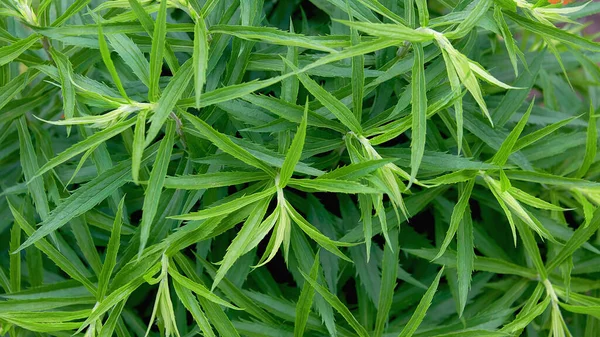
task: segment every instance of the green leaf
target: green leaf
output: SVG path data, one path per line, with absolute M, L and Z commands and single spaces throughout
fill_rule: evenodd
M 456 123 L 457 128 L 456 137 L 458 149 L 456 153 L 460 155 L 462 149 L 463 143 L 463 138 L 464 132 L 463 127 L 464 123 L 463 112 L 462 91 L 462 87 L 456 69 L 452 66 L 447 53 L 443 53 L 443 57 L 446 64 L 448 78 L 453 95 L 457 98 L 454 102 L 454 106 Z
M 246 206 L 257 202 L 273 195 L 276 191 L 276 187 L 270 187 L 264 191 L 240 197 L 231 201 L 199 211 L 171 217 L 169 218 L 180 220 L 200 220 L 219 216 L 229 214 Z
M 577 177 L 583 177 L 588 171 L 592 164 L 595 160 L 597 151 L 597 137 L 598 133 L 597 129 L 596 116 L 593 112 L 593 106 L 590 106 L 590 110 L 588 122 L 586 144 L 586 151 L 581 165 L 575 175 Z
M 503 337 L 507 335 L 501 332 L 488 330 L 470 329 L 465 329 L 458 331 L 454 332 L 445 334 L 436 335 L 436 337 Z
M 52 22 L 51 26 L 56 27 L 60 26 L 64 23 L 71 17 L 87 6 L 89 4 L 90 0 L 76 0 L 57 18 Z
M 426 84 L 424 64 L 424 52 L 421 44 L 413 43 L 414 57 L 414 62 L 412 72 L 412 78 L 411 85 L 412 97 L 411 101 L 412 107 L 411 113 L 412 117 L 411 161 L 411 168 L 410 181 L 407 187 L 409 189 L 416 178 L 423 156 L 425 148 L 427 113 L 427 103 Z
M 354 330 L 358 336 L 364 337 L 368 337 L 370 335 L 367 331 L 356 319 L 345 305 L 334 295 L 321 285 L 314 279 L 304 273 L 300 271 L 305 280 L 311 285 L 314 290 L 318 293 L 335 309 L 336 309 Z
M 111 235 L 107 246 L 105 260 L 100 274 L 98 277 L 98 285 L 97 300 L 102 301 L 107 290 L 110 278 L 117 261 L 117 257 L 120 245 L 123 214 L 123 209 L 125 201 L 125 197 L 124 196 L 119 204 L 111 231 Z
M 325 45 L 318 40 L 299 34 L 296 34 L 279 30 L 274 28 L 268 27 L 238 26 L 220 25 L 215 25 L 210 28 L 210 32 L 217 35 L 218 33 L 232 35 L 242 39 L 256 41 L 256 40 L 280 45 L 291 46 L 295 46 L 305 48 L 318 50 L 332 53 L 336 53 L 337 51 L 330 47 Z
M 125 63 L 133 72 L 146 86 L 150 86 L 150 76 L 149 71 L 150 67 L 148 62 L 139 48 L 131 39 L 124 34 L 109 34 L 108 37 L 111 45 L 114 49 L 125 62 Z
M 253 316 L 262 322 L 269 324 L 276 324 L 276 322 L 272 316 L 266 311 L 261 308 L 255 299 L 249 293 L 245 292 L 227 278 L 223 278 L 218 286 L 219 290 L 237 306 L 241 308 L 249 314 Z M 203 268 L 206 268 L 207 273 L 212 277 L 216 276 L 217 269 L 209 262 L 195 254 L 196 257 Z M 250 267 L 246 260 L 239 263 L 238 266 Z M 235 273 L 231 273 L 230 276 L 235 278 Z
M 583 306 L 573 305 L 562 303 L 559 302 L 560 306 L 566 310 L 575 313 L 588 315 L 592 316 L 596 318 L 600 318 L 600 306 Z
M 545 49 L 540 52 L 536 53 L 535 58 L 530 62 L 531 64 L 527 69 L 518 76 L 514 83 L 516 87 L 525 88 L 521 90 L 511 90 L 505 94 L 493 114 L 493 120 L 495 125 L 502 126 L 506 124 L 510 120 L 512 116 L 523 104 L 529 96 L 528 95 L 531 89 L 534 85 L 541 68 L 545 54 Z
M 166 133 L 160 144 L 150 176 L 147 188 L 145 192 L 144 202 L 142 208 L 142 218 L 140 224 L 140 246 L 138 252 L 138 259 L 140 258 L 149 238 L 151 228 L 158 210 L 160 198 L 165 178 L 170 161 L 175 139 L 175 122 L 168 121 Z
M 472 71 L 480 78 L 491 84 L 499 87 L 505 89 L 524 89 L 522 88 L 515 87 L 504 83 L 497 79 L 486 70 L 480 65 L 476 62 L 472 61 L 469 61 L 469 66 Z
M 39 287 L 43 284 L 44 280 L 43 272 L 44 274 L 42 255 L 38 249 L 34 247 L 31 247 L 26 250 L 26 264 L 28 272 L 29 281 L 30 285 L 34 288 Z M 3 273 L 3 269 L 0 273 L 0 285 L 4 286 Z M 10 293 L 10 287 L 5 287 L 6 291 Z M 55 241 L 58 241 L 57 237 Z M 5 284 L 8 285 L 8 282 Z
M 21 164 L 27 185 L 28 190 L 32 197 L 38 214 L 43 219 L 47 218 L 50 212 L 47 195 L 44 186 L 43 179 L 35 174 L 39 167 L 37 158 L 31 139 L 27 125 L 26 117 L 22 116 L 17 123 L 17 129 L 19 138 L 19 142 L 21 154 Z
M 351 61 L 352 71 L 352 92 L 353 112 L 357 120 L 361 122 L 362 118 L 364 93 L 365 76 L 364 71 L 364 67 L 365 59 L 364 55 L 359 55 L 353 57 Z M 355 29 L 351 29 L 351 36 L 352 44 L 355 45 L 359 44 L 361 40 L 360 36 Z M 351 20 L 353 18 L 350 16 Z
M 135 14 L 140 23 L 144 28 L 144 29 L 149 35 L 153 35 L 154 27 L 154 22 L 151 16 L 138 0 L 128 0 L 129 7 L 131 7 L 131 9 Z M 96 10 L 100 9 L 97 6 Z
M 71 230 L 75 238 L 77 245 L 81 251 L 87 262 L 96 275 L 100 274 L 102 267 L 102 263 L 99 255 L 96 249 L 94 249 L 94 243 L 89 226 L 83 217 L 79 216 L 71 220 Z M 54 240 L 56 237 L 52 237 L 55 242 L 59 240 Z
M 513 147 L 512 152 L 518 151 L 532 144 L 541 139 L 554 133 L 554 132 L 578 118 L 579 117 L 572 117 L 549 125 L 528 134 L 519 138 Z
M 523 226 L 523 222 L 518 218 L 515 223 L 518 230 L 528 256 L 532 260 L 535 267 L 541 279 L 545 280 L 548 276 L 546 269 L 544 266 L 540 252 L 536 241 L 531 231 L 527 226 Z
M 373 234 L 373 216 L 373 199 L 370 195 L 359 194 L 358 197 L 359 208 L 361 213 L 361 220 L 363 224 L 363 230 L 365 243 L 366 253 L 366 259 L 368 263 L 370 261 L 372 240 Z
M 204 121 L 199 118 L 185 112 L 184 116 L 201 134 L 223 151 L 242 161 L 247 164 L 262 170 L 271 176 L 275 176 L 274 170 L 248 152 L 248 151 L 236 144 L 224 134 L 220 133 Z
M 485 15 L 492 3 L 492 1 L 488 0 L 478 0 L 474 6 L 470 8 L 468 16 L 463 20 L 459 24 L 456 29 L 446 34 L 450 39 L 455 39 L 463 37 L 475 28 L 475 26 L 481 19 L 483 15 Z
M 379 296 L 376 320 L 373 336 L 378 337 L 383 335 L 384 329 L 389 317 L 390 309 L 392 308 L 393 298 L 390 294 L 394 293 L 398 273 L 399 259 L 398 234 L 399 234 L 397 228 L 389 231 L 389 243 L 385 245 L 383 254 L 382 267 L 381 286 L 379 290 Z
M 196 100 L 196 108 L 199 109 L 200 107 L 201 96 L 204 84 L 205 84 L 208 70 L 209 51 L 208 34 L 205 22 L 203 17 L 195 17 L 194 34 L 194 48 L 193 53 L 195 100 Z
M 158 99 L 160 90 L 159 85 L 159 81 L 162 70 L 163 60 L 163 55 L 165 47 L 166 33 L 167 2 L 165 1 L 160 3 L 159 11 L 157 16 L 152 38 L 152 43 L 150 55 L 149 81 L 149 90 L 148 97 L 149 101 L 154 102 Z
M 500 188 L 502 192 L 505 192 L 510 190 L 512 186 L 510 181 L 506 175 L 504 171 L 505 170 L 500 170 Z
M 126 284 L 110 293 L 102 302 L 97 303 L 92 312 L 83 323 L 81 323 L 80 327 L 78 332 L 85 328 L 91 323 L 99 319 L 102 315 L 115 306 L 120 302 L 125 300 L 140 286 L 145 282 L 142 277 L 137 278 L 139 279 L 132 280 Z
M 50 53 L 57 66 L 60 79 L 60 83 L 62 91 L 64 116 L 65 120 L 67 120 L 74 117 L 75 105 L 75 88 L 73 84 L 73 72 L 72 65 L 67 56 L 53 48 L 51 48 Z
M 140 22 L 146 32 L 149 36 L 153 36 L 154 34 L 155 23 L 149 13 L 147 13 L 138 0 L 128 0 L 129 5 L 137 18 Z M 173 73 L 177 72 L 179 68 L 179 64 L 175 54 L 174 53 L 171 45 L 169 41 L 165 41 L 165 45 L 164 56 L 167 63 L 169 67 Z M 95 9 L 98 10 L 98 7 Z
M 544 288 L 539 285 L 531 296 L 527 301 L 523 309 L 519 313 L 513 321 L 503 327 L 500 331 L 504 331 L 508 333 L 513 333 L 521 330 L 527 327 L 534 319 L 542 314 L 547 308 L 550 303 L 550 297 L 546 296 L 543 302 L 537 303 L 541 294 L 541 290 Z
M 438 44 L 442 41 L 445 43 L 441 46 L 442 50 L 442 54 L 447 67 L 453 67 L 462 83 L 471 94 L 481 109 L 484 115 L 492 122 L 487 106 L 483 97 L 479 83 L 471 67 L 471 62 L 466 56 L 455 50 L 447 40 L 438 40 Z
M 30 34 L 27 38 L 21 39 L 7 46 L 0 47 L 0 67 L 11 62 L 18 57 L 24 52 L 30 48 L 36 43 L 37 43 L 40 37 L 38 34 Z
M 201 108 L 222 102 L 242 97 L 260 89 L 265 88 L 282 80 L 290 76 L 293 76 L 327 64 L 358 55 L 364 54 L 392 46 L 398 43 L 387 39 L 375 39 L 377 40 L 364 42 L 358 45 L 347 48 L 340 52 L 327 55 L 312 63 L 296 71 L 290 72 L 283 75 L 259 81 L 253 81 L 229 86 L 221 88 L 205 93 L 201 102 Z M 195 99 L 184 99 L 177 104 L 181 107 L 189 107 L 195 105 Z
M 200 296 L 214 303 L 233 309 L 238 310 L 242 310 L 224 300 L 219 297 L 215 295 L 208 289 L 201 284 L 193 281 L 186 277 L 180 274 L 175 269 L 170 267 L 168 271 L 170 276 L 172 277 L 175 282 L 179 284 L 183 287 L 190 290 Z
M 128 97 L 127 93 L 126 93 L 114 64 L 111 58 L 110 51 L 106 42 L 102 29 L 102 26 L 99 22 L 98 27 L 98 41 L 102 59 L 109 72 L 114 83 L 122 96 L 127 99 Z
M 537 208 L 555 211 L 565 211 L 565 209 L 543 200 L 535 197 L 521 190 L 514 187 L 509 187 L 508 192 L 516 199 L 524 203 Z
M 297 76 L 307 90 L 336 116 L 340 122 L 346 126 L 351 131 L 358 135 L 362 135 L 362 128 L 359 122 L 347 106 L 341 102 L 334 96 L 323 88 L 306 74 L 304 73 L 298 73 Z M 296 67 L 288 61 L 284 59 L 289 67 L 296 72 L 300 71 Z
M 3 268 L 0 268 L 0 284 L 6 293 L 12 292 L 11 291 L 11 287 L 10 283 L 9 276 L 6 275 L 6 273 Z
M 198 301 L 205 313 L 209 322 L 210 322 L 221 336 L 239 336 L 239 334 L 221 307 L 217 304 L 204 297 L 197 296 Z M 184 259 L 181 254 L 176 254 L 175 259 L 186 275 L 191 278 L 191 280 L 197 283 L 201 283 L 202 282 L 196 273 L 193 266 L 188 259 Z
M 529 118 L 531 112 L 535 103 L 533 99 L 531 103 L 526 112 L 504 141 L 492 159 L 492 163 L 502 167 L 506 162 L 509 156 L 513 151 L 515 145 Z
M 431 41 L 434 37 L 432 33 L 422 30 L 415 30 L 398 23 L 392 24 L 373 23 L 338 20 L 334 20 L 336 21 L 353 28 L 375 36 L 384 37 L 390 39 L 397 40 L 397 45 L 401 41 L 406 41 L 414 43 L 425 42 Z
M 334 169 L 316 178 L 317 179 L 326 179 L 349 180 L 358 179 L 364 177 L 389 163 L 394 159 L 380 159 L 364 161 L 365 162 L 354 163 Z
M 405 25 L 407 24 L 404 19 L 397 14 L 390 10 L 382 4 L 376 0 L 357 0 L 362 4 L 374 11 L 386 17 L 392 21 Z
M 570 256 L 585 243 L 589 240 L 592 235 L 600 228 L 600 210 L 596 210 L 593 217 L 588 226 L 580 226 L 557 254 L 551 260 L 547 262 L 546 267 L 547 271 L 552 271 L 562 263 L 566 259 Z
M 132 147 L 132 176 L 134 183 L 139 184 L 139 173 L 141 166 L 141 161 L 143 153 L 144 148 L 146 125 L 146 119 L 147 111 L 143 110 L 137 115 L 134 131 L 134 135 Z
M 187 1 L 118 0 L 108 1 L 4 1 L 0 13 L 0 125 L 0 217 L 0 247 L 0 335 L 29 336 L 194 336 L 369 336 L 462 337 L 539 335 L 595 337 L 600 324 L 592 313 L 600 304 L 598 296 L 600 165 L 596 145 L 600 74 L 595 33 L 577 22 L 600 12 L 599 4 L 568 5 L 506 0 L 444 1 L 407 0 Z M 442 265 L 447 280 L 436 279 L 435 291 L 428 288 Z M 543 96 L 543 104 L 531 103 L 531 96 Z M 78 126 L 67 138 L 63 126 Z
M 267 197 L 258 202 L 244 223 L 241 229 L 228 247 L 219 268 L 214 277 L 212 288 L 213 291 L 219 283 L 225 276 L 229 270 L 239 258 L 253 248 L 266 233 L 265 231 L 263 235 L 259 234 L 267 208 L 272 198 L 271 197 Z M 258 236 L 259 240 L 255 240 Z
M 284 188 L 289 182 L 293 174 L 295 167 L 299 161 L 303 150 L 305 141 L 308 116 L 308 101 L 307 101 L 304 112 L 304 116 L 300 124 L 292 142 L 287 152 L 284 162 L 280 171 L 278 184 L 278 188 Z
M 442 243 L 439 251 L 434 260 L 440 258 L 445 252 L 447 248 L 451 242 L 455 234 L 458 230 L 461 225 L 463 218 L 468 211 L 469 201 L 474 185 L 476 179 L 469 179 L 466 184 L 462 186 L 459 190 L 459 199 L 457 203 L 452 212 L 449 228 L 444 239 Z
M 292 73 L 288 73 L 284 75 L 264 80 L 257 80 L 240 84 L 236 84 L 223 87 L 207 92 L 202 95 L 202 99 L 200 103 L 200 108 L 243 97 L 256 91 L 277 83 L 294 74 Z M 195 99 L 182 99 L 176 104 L 180 107 L 188 107 L 195 106 Z
M 30 72 L 24 72 L 10 81 L 0 88 L 0 109 L 4 108 L 8 104 L 14 101 L 15 96 L 16 96 L 25 88 L 29 81 L 35 77 L 30 74 Z
M 294 333 L 294 337 L 300 337 L 304 336 L 304 333 L 311 309 L 315 292 L 315 291 L 310 282 L 304 282 L 295 310 Z M 315 256 L 313 264 L 310 270 L 309 278 L 313 280 L 317 280 L 319 275 L 319 265 L 320 267 L 319 252 Z
M 44 239 L 36 240 L 35 246 L 39 249 L 62 270 L 68 275 L 82 284 L 93 294 L 95 293 L 96 289 L 94 285 L 88 280 L 88 270 L 81 270 L 77 267 L 67 258 L 63 254 Z M 9 201 L 8 203 L 9 207 L 16 223 L 25 233 L 31 237 L 35 230 L 13 206 Z M 14 254 L 19 251 L 12 253 Z
M 295 105 L 298 97 L 299 87 L 299 82 L 298 78 L 292 76 L 282 80 L 281 89 L 281 99 L 284 101 Z M 287 48 L 286 59 L 292 63 L 297 66 L 299 59 L 299 48 L 294 46 L 288 46 Z M 282 74 L 288 73 L 292 71 L 289 67 L 285 66 L 282 72 Z M 290 33 L 295 33 L 294 28 L 293 21 L 290 21 Z
M 219 0 L 207 0 L 203 6 L 202 5 L 201 11 L 200 13 L 202 17 L 205 17 L 210 14 L 215 7 L 219 2 Z
M 21 290 L 21 254 L 13 254 L 10 256 L 9 263 L 10 289 L 13 291 L 17 292 Z M 10 235 L 10 240 L 9 249 L 12 251 L 16 251 L 21 243 L 21 229 L 15 221 L 11 230 Z
M 186 61 L 172 78 L 160 97 L 157 101 L 153 116 L 150 119 L 151 123 L 146 136 L 145 145 L 148 146 L 155 138 L 173 110 L 177 102 L 186 89 L 192 77 L 193 73 L 192 69 L 193 63 L 193 59 Z
M 511 224 L 514 238 L 516 245 L 516 236 L 512 219 L 512 213 L 513 213 L 535 231 L 542 237 L 550 240 L 555 241 L 552 235 L 537 219 L 524 209 L 516 199 L 507 191 L 503 192 L 500 187 L 500 183 L 487 175 L 483 177 L 492 192 L 504 210 Z
M 382 192 L 377 189 L 369 187 L 353 181 L 332 179 L 296 179 L 292 178 L 289 182 L 288 186 L 302 190 L 323 192 L 357 194 L 357 193 L 378 194 Z
M 505 20 L 501 10 L 501 6 L 494 6 L 494 17 L 495 21 L 499 27 L 508 53 L 509 58 L 513 67 L 515 73 L 515 77 L 519 75 L 518 71 L 517 56 L 516 56 L 519 51 L 512 34 Z
M 467 303 L 469 291 L 471 287 L 471 277 L 474 267 L 475 254 L 474 251 L 474 246 L 473 223 L 469 206 L 467 205 L 459 225 L 457 233 L 457 264 L 459 308 L 459 318 L 463 315 Z M 466 189 L 472 188 L 468 182 Z M 471 193 L 469 191 L 462 193 Z
M 243 97 L 243 99 L 265 109 L 274 114 L 280 117 L 295 123 L 301 123 L 302 121 L 304 109 L 300 106 L 286 102 L 282 100 L 271 97 L 260 95 L 248 95 Z M 308 118 L 307 125 L 321 127 L 323 127 L 337 131 L 344 134 L 346 131 L 345 127 L 336 121 L 330 120 L 318 114 L 311 110 L 308 110 Z
M 131 162 L 124 161 L 99 175 L 95 178 L 79 188 L 72 194 L 55 208 L 46 219 L 39 224 L 39 228 L 22 244 L 19 250 L 26 248 L 40 239 L 61 227 L 72 219 L 83 214 L 95 206 L 113 193 L 118 188 L 127 182 L 130 176 Z M 147 161 L 154 152 L 149 148 L 148 154 L 143 161 Z
M 100 144 L 117 135 L 120 134 L 129 128 L 134 124 L 135 120 L 129 119 L 118 123 L 101 131 L 97 132 L 91 136 L 73 145 L 50 160 L 45 164 L 36 172 L 35 177 L 38 177 L 59 165 L 81 153 Z
M 585 221 L 584 223 L 584 227 L 586 227 L 590 224 L 593 217 L 593 213 L 595 212 L 596 208 L 595 206 L 591 204 L 585 196 L 578 190 L 572 190 L 573 196 L 581 205 L 583 209 L 584 217 Z
M 557 28 L 553 26 L 539 23 L 526 18 L 511 12 L 505 12 L 503 13 L 520 26 L 531 32 L 556 41 L 564 43 L 577 49 L 582 49 L 594 52 L 600 51 L 600 44 L 597 43 L 590 40 Z
M 190 190 L 199 190 L 220 187 L 237 185 L 257 181 L 269 179 L 269 176 L 263 172 L 248 172 L 241 171 L 237 172 L 219 172 L 193 175 L 175 176 L 177 177 L 168 176 L 165 178 L 164 185 L 165 188 Z
M 416 309 L 411 317 L 409 321 L 404 327 L 398 336 L 401 337 L 405 337 L 412 336 L 419 326 L 423 320 L 434 296 L 437 290 L 439 283 L 441 277 L 443 273 L 444 268 L 443 266 L 421 299 Z
M 596 189 L 600 187 L 599 183 L 581 179 L 565 177 L 551 174 L 538 172 L 520 171 L 510 170 L 512 171 L 504 171 L 509 179 L 524 181 L 563 187 L 567 188 Z
M 427 6 L 427 1 L 425 0 L 416 0 L 415 2 L 417 6 L 419 17 L 419 22 L 421 27 L 427 27 L 429 24 L 429 12 Z
M 351 260 L 336 247 L 341 246 L 351 246 L 354 244 L 350 244 L 331 240 L 320 232 L 297 212 L 286 200 L 285 202 L 285 207 L 289 213 L 290 218 L 312 239 L 315 241 L 321 246 L 333 254 L 341 258 L 342 259 L 350 262 Z
M 204 335 L 211 337 L 216 337 L 211 327 L 209 322 L 197 301 L 193 296 L 190 290 L 184 287 L 178 282 L 174 282 L 173 285 L 174 288 L 178 297 L 184 306 L 190 313 L 194 319 L 196 323 Z
M 126 301 L 122 301 L 113 308 L 106 321 L 102 326 L 101 330 L 98 334 L 98 337 L 108 337 L 112 336 L 116 328 L 123 309 L 125 307 Z

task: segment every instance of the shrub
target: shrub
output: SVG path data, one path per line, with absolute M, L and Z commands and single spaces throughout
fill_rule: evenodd
M 284 1 L 245 0 L 165 1 L 2 1 L 0 36 L 0 167 L 1 175 L 0 336 L 195 336 L 542 336 L 599 336 L 600 194 L 596 110 L 600 104 L 600 47 L 576 20 L 600 12 L 600 3 L 576 4 L 500 0 L 450 1 L 338 0 Z

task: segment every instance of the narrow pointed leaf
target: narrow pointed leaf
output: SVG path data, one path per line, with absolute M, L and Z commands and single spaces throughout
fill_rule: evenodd
M 155 162 L 154 162 L 147 188 L 145 192 L 144 202 L 142 208 L 142 217 L 140 225 L 140 246 L 138 252 L 138 259 L 140 258 L 149 237 L 151 228 L 156 216 L 165 178 L 170 161 L 174 143 L 175 135 L 175 122 L 168 121 L 166 133 L 159 146 Z
M 37 177 L 45 173 L 68 160 L 85 151 L 100 144 L 113 137 L 121 133 L 129 128 L 134 124 L 135 120 L 125 120 L 101 131 L 97 132 L 91 136 L 73 145 L 53 158 L 45 164 L 36 172 L 35 177 Z
M 315 292 L 315 291 L 310 282 L 305 282 L 302 288 L 296 307 L 294 326 L 294 337 L 300 337 L 304 336 L 304 333 L 311 309 Z M 320 262 L 318 253 L 317 253 L 310 271 L 309 278 L 316 280 L 318 279 Z
M 475 259 L 474 246 L 473 223 L 469 206 L 467 205 L 459 226 L 457 234 L 457 264 L 458 286 L 459 308 L 459 316 L 462 316 L 466 306 L 471 285 L 471 276 L 474 269 L 474 263 Z
M 108 288 L 110 278 L 117 261 L 117 257 L 120 245 L 123 211 L 125 197 L 122 198 L 117 210 L 111 232 L 111 236 L 107 245 L 106 254 L 100 275 L 98 277 L 98 290 L 97 297 L 99 301 L 102 301 Z
M 576 174 L 577 177 L 583 177 L 588 171 L 592 164 L 595 160 L 597 152 L 597 138 L 598 132 L 597 127 L 596 116 L 593 112 L 593 107 L 590 107 L 590 112 L 588 122 L 586 144 L 586 151 L 581 165 Z
M 185 220 L 200 220 L 219 216 L 229 214 L 248 205 L 255 203 L 265 198 L 272 196 L 276 191 L 276 187 L 271 187 L 264 191 L 244 196 L 225 203 L 196 212 L 171 217 L 172 219 Z
M 523 116 L 519 122 L 504 141 L 492 159 L 492 163 L 502 166 L 505 164 L 515 145 L 520 135 L 526 124 L 535 102 L 532 101 L 527 111 Z
M 222 305 L 232 309 L 240 310 L 236 306 L 232 305 L 215 295 L 208 289 L 201 284 L 197 283 L 186 277 L 182 275 L 178 272 L 172 268 L 169 268 L 169 274 L 173 279 L 176 282 L 200 296 L 216 304 Z
M 172 78 L 160 97 L 157 102 L 154 111 L 154 115 L 150 118 L 151 123 L 146 136 L 145 145 L 148 146 L 158 134 L 160 130 L 173 111 L 178 100 L 183 94 L 192 78 L 193 73 L 192 69 L 193 63 L 193 59 L 186 61 Z
M 164 187 L 174 189 L 197 190 L 236 185 L 257 181 L 269 179 L 269 175 L 263 172 L 253 172 L 235 171 L 233 172 L 219 172 L 194 175 L 172 176 L 166 176 L 164 183 Z
M 248 152 L 248 151 L 236 144 L 228 137 L 213 128 L 204 121 L 197 117 L 186 113 L 184 116 L 199 132 L 223 151 L 246 163 L 247 164 L 256 167 L 273 176 L 274 176 L 274 170 Z
M 67 56 L 53 48 L 49 50 L 57 65 L 60 81 L 63 100 L 64 118 L 67 120 L 74 117 L 75 105 L 75 87 L 73 84 L 73 72 L 72 65 Z
M 288 183 L 293 174 L 296 165 L 300 159 L 305 142 L 307 123 L 308 105 L 308 101 L 305 107 L 304 116 L 299 126 L 295 136 L 288 150 L 283 164 L 280 172 L 279 181 L 279 188 L 284 188 Z
M 464 188 L 460 189 L 459 198 L 458 202 L 454 208 L 451 216 L 449 228 L 444 239 L 440 248 L 439 252 L 435 258 L 436 259 L 442 256 L 447 248 L 451 242 L 455 234 L 458 230 L 468 208 L 469 202 L 474 185 L 476 179 L 470 179 L 464 186 Z
M 367 331 L 356 319 L 345 305 L 334 295 L 316 281 L 309 276 L 300 271 L 305 280 L 311 285 L 314 290 L 318 293 L 335 309 L 336 309 L 360 337 L 367 337 L 370 335 Z
M 336 116 L 340 121 L 343 124 L 351 131 L 358 135 L 362 135 L 362 127 L 350 109 L 322 87 L 307 75 L 303 73 L 296 74 L 306 89 Z M 286 62 L 290 68 L 297 72 L 299 69 L 289 62 Z
M 209 51 L 208 35 L 206 25 L 203 17 L 195 17 L 194 36 L 194 48 L 193 52 L 194 68 L 194 82 L 195 92 L 196 108 L 200 107 L 201 94 L 205 83 L 208 69 Z
M 439 283 L 441 277 L 443 273 L 444 267 L 442 267 L 426 292 L 421 299 L 416 309 L 408 322 L 398 336 L 399 337 L 405 337 L 412 336 L 419 326 L 423 320 L 434 296 L 437 290 Z
M 411 171 L 409 187 L 415 179 L 421 163 L 425 149 L 427 112 L 427 103 L 426 84 L 424 64 L 424 54 L 422 45 L 418 44 L 413 44 L 414 56 L 414 60 L 411 85 L 412 97 L 412 108 L 411 112 L 412 116 L 412 121 L 411 160 Z
M 153 33 L 151 52 L 150 51 L 149 90 L 148 97 L 150 101 L 155 101 L 158 99 L 160 90 L 159 85 L 159 81 L 162 70 L 164 47 L 165 49 L 166 31 L 167 3 L 166 1 L 161 1 Z

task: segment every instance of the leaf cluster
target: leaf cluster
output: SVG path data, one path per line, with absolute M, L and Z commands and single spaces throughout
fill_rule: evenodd
M 577 20 L 600 12 L 600 3 L 553 5 L 543 0 L 343 0 L 280 1 L 248 0 L 170 0 L 57 1 L 5 0 L 0 5 L 0 220 L 0 336 L 295 336 L 427 337 L 600 336 L 600 167 L 597 120 L 600 103 L 600 46 Z

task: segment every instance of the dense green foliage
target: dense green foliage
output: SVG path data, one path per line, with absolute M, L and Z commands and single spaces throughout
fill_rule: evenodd
M 600 11 L 600 3 L 562 5 L 522 0 L 230 0 L 112 1 L 2 0 L 0 22 L 0 336 L 280 336 L 403 337 L 600 336 L 600 161 L 597 151 L 597 109 L 600 105 L 600 47 L 577 20 Z

